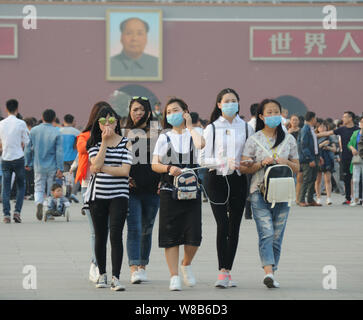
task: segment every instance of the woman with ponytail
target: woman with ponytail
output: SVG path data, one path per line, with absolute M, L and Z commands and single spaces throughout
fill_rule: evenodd
M 247 138 L 253 134 L 253 129 L 244 120 L 239 117 L 239 96 L 235 90 L 228 88 L 222 90 L 217 96 L 216 103 L 211 115 L 210 122 L 204 132 L 204 136 L 206 145 L 202 152 L 201 159 L 202 165 L 216 165 L 216 170 L 210 170 L 205 178 L 206 189 L 217 225 L 217 244 L 218 266 L 219 273 L 215 287 L 220 288 L 226 288 L 236 286 L 232 281 L 230 272 L 232 268 L 238 244 L 240 227 L 243 213 L 248 192 L 246 175 L 240 172 L 239 167 L 242 154 Z
M 283 130 L 281 122 L 281 106 L 278 101 L 271 99 L 266 99 L 262 101 L 257 110 L 257 114 L 256 131 L 255 135 L 247 140 L 243 155 L 242 161 L 253 160 L 253 164 L 247 167 L 240 166 L 241 171 L 252 175 L 250 190 L 252 210 L 257 229 L 259 240 L 259 250 L 262 266 L 265 272 L 265 276 L 263 282 L 268 288 L 279 288 L 279 283 L 274 279 L 274 274 L 277 269 L 280 257 L 282 242 L 287 219 L 290 209 L 287 202 L 283 202 L 277 203 L 273 208 L 272 204 L 265 201 L 260 189 L 264 182 L 265 167 L 270 165 L 277 164 L 288 165 L 296 174 L 299 170 L 299 164 L 297 146 L 295 138 Z M 267 157 L 264 149 L 271 151 L 271 156 Z M 261 145 L 261 146 L 255 141 L 256 139 Z

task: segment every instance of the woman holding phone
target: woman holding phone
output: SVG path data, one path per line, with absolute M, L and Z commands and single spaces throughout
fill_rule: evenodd
M 217 250 L 219 275 L 214 287 L 221 288 L 225 288 L 237 286 L 232 280 L 230 272 L 232 268 L 238 244 L 240 227 L 243 213 L 248 192 L 247 187 L 247 176 L 239 171 L 240 162 L 247 138 L 254 133 L 253 128 L 247 124 L 244 120 L 239 117 L 239 96 L 235 90 L 228 88 L 221 91 L 217 96 L 216 103 L 210 119 L 210 124 L 205 128 L 204 135 L 206 145 L 202 152 L 201 159 L 202 166 L 215 163 L 219 168 L 215 170 L 210 170 L 206 176 L 206 185 L 207 193 L 210 199 L 211 206 L 217 225 Z M 219 165 L 227 160 L 224 167 Z
M 158 185 L 160 181 L 160 175 L 152 170 L 151 165 L 152 150 L 151 149 L 152 141 L 157 138 L 158 130 L 151 130 L 151 124 L 153 117 L 149 99 L 145 97 L 134 96 L 129 104 L 129 113 L 126 126 L 127 130 L 127 135 L 133 145 L 133 164 L 130 171 L 130 186 L 129 213 L 127 217 L 127 250 L 131 275 L 131 284 L 137 284 L 147 281 L 146 268 L 149 262 L 149 258 L 152 244 L 152 233 L 155 220 L 159 207 L 160 200 L 158 193 Z
M 178 270 L 179 258 L 179 247 L 184 244 L 184 257 L 181 264 L 181 269 L 184 279 L 186 285 L 191 287 L 195 285 L 196 281 L 191 268 L 191 264 L 201 242 L 202 237 L 201 232 L 201 197 L 199 192 L 196 199 L 184 200 L 175 199 L 172 195 L 173 191 L 173 182 L 174 178 L 182 174 L 182 169 L 197 167 L 197 149 L 202 149 L 204 146 L 204 139 L 193 127 L 187 104 L 183 100 L 176 98 L 172 98 L 167 103 L 163 115 L 163 129 L 172 129 L 164 134 L 160 135 L 155 146 L 152 165 L 152 169 L 161 175 L 160 200 L 159 227 L 159 247 L 165 248 L 165 254 L 171 278 L 169 288 L 172 291 L 181 291 L 181 281 Z

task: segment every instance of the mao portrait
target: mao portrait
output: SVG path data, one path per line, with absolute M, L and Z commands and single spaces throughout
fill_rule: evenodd
M 160 10 L 107 10 L 107 20 L 106 35 L 107 39 L 106 48 L 106 80 L 115 81 L 158 81 L 162 80 L 162 14 Z

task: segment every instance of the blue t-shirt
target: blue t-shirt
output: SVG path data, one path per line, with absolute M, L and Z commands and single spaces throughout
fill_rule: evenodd
M 357 145 L 357 147 L 360 140 L 361 134 L 360 130 L 357 136 L 356 145 Z
M 60 130 L 61 133 L 63 138 L 63 145 L 64 161 L 74 161 L 77 155 L 77 149 L 73 148 L 75 147 L 76 138 L 80 133 L 81 132 L 73 127 L 62 127 Z

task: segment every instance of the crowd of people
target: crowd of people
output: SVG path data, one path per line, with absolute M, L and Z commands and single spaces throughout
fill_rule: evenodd
M 200 119 L 198 113 L 192 112 L 184 99 L 170 98 L 162 112 L 160 103 L 153 109 L 147 97 L 133 97 L 128 105 L 129 115 L 122 120 L 109 103 L 102 100 L 93 106 L 87 123 L 82 132 L 77 129 L 73 115 L 65 114 L 62 126 L 53 109 L 44 110 L 40 122 L 33 118 L 22 119 L 17 100 L 13 99 L 6 102 L 7 117 L 0 122 L 3 223 L 11 223 L 10 199 L 15 196 L 14 223 L 22 223 L 21 214 L 24 198 L 35 201 L 35 215 L 37 219 L 47 221 L 66 214 L 73 201 L 78 202 L 77 193 L 81 191 L 83 204 L 82 214 L 86 216 L 90 227 L 91 259 L 89 278 L 99 288 L 108 287 L 106 268 L 107 240 L 110 236 L 112 270 L 111 289 L 117 291 L 126 290 L 119 280 L 123 256 L 123 228 L 127 224 L 127 253 L 132 285 L 148 281 L 146 270 L 150 256 L 154 223 L 159 212 L 158 244 L 164 251 L 170 274 L 169 290 L 176 291 L 182 290 L 182 280 L 179 274 L 179 264 L 185 286 L 193 287 L 197 282 L 191 266 L 202 240 L 202 202 L 209 202 L 216 222 L 217 288 L 230 288 L 238 285 L 232 280 L 231 273 L 238 245 L 242 217 L 255 220 L 259 242 L 261 265 L 265 273 L 263 283 L 269 288 L 276 288 L 280 286 L 275 277 L 279 262 L 283 237 L 291 203 L 286 201 L 268 202 L 266 196 L 266 168 L 281 166 L 291 171 L 296 184 L 296 204 L 302 207 L 318 207 L 323 205 L 322 195 L 326 195 L 326 205 L 333 205 L 332 192 L 345 195 L 344 205 L 356 206 L 362 204 L 363 139 L 363 117 L 356 117 L 352 111 L 345 111 L 341 120 L 320 119 L 310 110 L 305 116 L 289 115 L 277 100 L 267 99 L 250 106 L 251 119 L 247 122 L 240 114 L 241 108 L 239 95 L 235 90 L 227 88 L 218 93 L 209 121 Z M 179 246 L 183 246 L 183 259 L 179 263 Z

